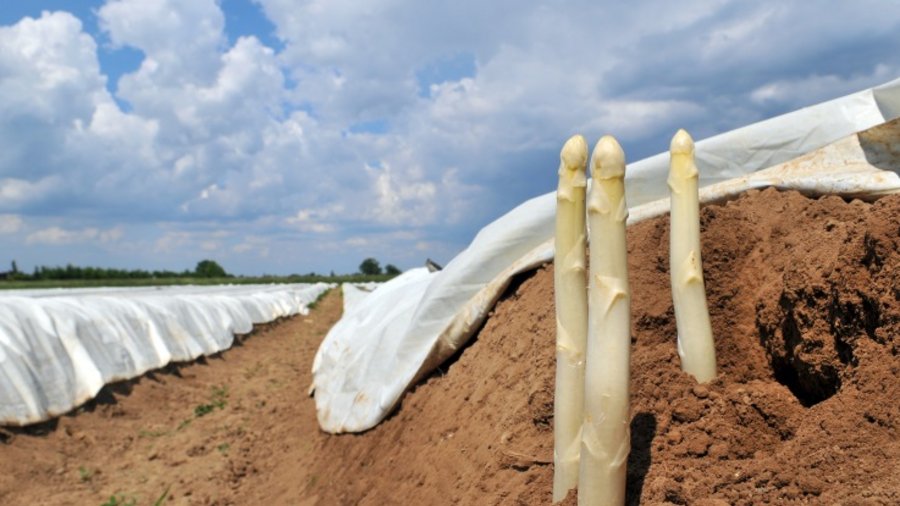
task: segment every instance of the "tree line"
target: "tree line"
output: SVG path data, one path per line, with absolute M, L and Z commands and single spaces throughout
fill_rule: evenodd
M 63 266 L 36 266 L 31 274 L 19 270 L 16 261 L 12 261 L 10 271 L 4 273 L 0 271 L 0 278 L 21 281 L 36 280 L 92 280 L 115 279 L 143 279 L 166 278 L 223 278 L 234 277 L 229 274 L 216 262 L 212 260 L 201 260 L 196 266 L 194 270 L 175 271 L 167 270 L 151 270 L 133 269 L 134 270 L 94 267 L 83 267 L 70 264 Z
M 121 269 L 94 267 L 83 267 L 70 264 L 63 266 L 36 266 L 31 274 L 20 271 L 14 259 L 11 264 L 11 270 L 7 272 L 0 272 L 0 280 L 21 281 L 122 280 L 183 279 L 208 278 L 236 278 L 214 260 L 205 259 L 200 261 L 193 270 L 174 271 L 166 270 Z M 392 264 L 386 264 L 383 268 L 376 258 L 367 258 L 360 264 L 358 274 L 336 275 L 333 271 L 328 275 L 320 275 L 313 272 L 304 275 L 296 274 L 288 276 L 273 276 L 263 275 L 262 278 L 283 279 L 296 282 L 295 278 L 304 280 L 354 279 L 360 275 L 386 279 L 400 274 L 401 270 Z
M 401 270 L 392 264 L 388 264 L 382 269 L 378 260 L 370 257 L 363 260 L 359 267 L 359 273 L 366 275 L 382 275 L 382 274 L 394 276 L 401 274 Z

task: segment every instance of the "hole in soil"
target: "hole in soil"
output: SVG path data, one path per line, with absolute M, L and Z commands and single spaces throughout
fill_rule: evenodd
M 782 312 L 780 324 L 764 323 L 758 320 L 757 325 L 760 342 L 766 350 L 775 379 L 790 390 L 803 407 L 810 407 L 829 398 L 839 391 L 841 384 L 838 369 L 827 363 L 816 363 L 807 361 L 803 351 L 809 352 L 811 347 L 818 346 L 817 342 L 803 339 L 795 308 L 795 302 L 783 294 L 778 304 Z M 834 335 L 835 351 L 841 357 L 841 345 L 847 346 L 848 354 L 851 348 Z M 842 363 L 848 363 L 840 358 Z
M 824 292 L 813 289 L 785 290 L 779 299 L 777 308 L 770 307 L 767 314 L 758 313 L 757 324 L 760 342 L 766 350 L 775 379 L 788 388 L 803 406 L 809 407 L 829 398 L 841 389 L 840 372 L 846 368 L 856 366 L 858 361 L 854 353 L 854 344 L 861 339 L 868 339 L 884 345 L 885 338 L 877 332 L 883 325 L 882 307 L 877 299 L 862 291 L 850 292 L 834 288 Z M 767 312 L 763 302 L 758 307 L 759 312 Z
M 876 331 L 881 325 L 881 311 L 878 303 L 868 297 L 862 296 L 862 302 L 865 331 L 869 338 L 882 344 L 884 342 L 877 336 Z
M 829 398 L 839 391 L 841 383 L 836 371 L 828 368 L 812 381 L 802 379 L 796 366 L 786 360 L 773 357 L 771 363 L 775 380 L 787 387 L 802 405 L 808 408 Z

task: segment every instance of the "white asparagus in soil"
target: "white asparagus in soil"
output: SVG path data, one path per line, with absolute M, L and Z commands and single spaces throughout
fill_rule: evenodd
M 678 350 L 683 370 L 694 377 L 700 383 L 708 382 L 716 376 L 715 350 L 707 304 L 702 267 L 699 220 L 698 172 L 694 159 L 694 144 L 689 134 L 680 129 L 673 138 L 670 147 L 670 169 L 668 180 L 671 198 L 670 225 L 670 265 L 671 285 L 676 321 Z
M 627 274 L 626 221 L 628 215 L 624 191 L 625 160 L 622 148 L 612 136 L 604 136 L 595 147 L 591 160 L 593 181 L 588 197 L 588 221 L 590 233 L 589 319 L 585 377 L 585 416 L 583 428 L 578 497 L 579 505 L 617 506 L 625 503 L 626 467 L 630 446 L 629 413 L 630 393 L 630 293 Z
M 586 240 L 585 219 L 586 167 L 588 147 L 584 138 L 578 134 L 568 140 L 561 151 L 557 197 L 554 286 L 557 328 L 556 349 L 556 377 L 554 407 L 554 466 L 553 503 L 564 499 L 568 491 L 577 487 L 584 397 L 584 361 L 587 331 L 587 299 L 585 271 L 585 254 Z

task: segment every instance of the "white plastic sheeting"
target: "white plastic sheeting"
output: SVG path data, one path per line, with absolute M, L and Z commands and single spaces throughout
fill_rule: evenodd
M 319 424 L 323 430 L 336 433 L 364 431 L 374 426 L 388 414 L 409 387 L 432 370 L 468 340 L 516 273 L 526 271 L 553 259 L 554 192 L 527 201 L 481 230 L 472 243 L 440 272 L 428 277 L 410 272 L 393 281 L 401 284 L 408 276 L 414 290 L 378 290 L 366 299 L 366 304 L 345 317 L 329 332 L 318 354 L 332 359 L 315 361 L 314 384 Z M 851 196 L 875 196 L 900 190 L 897 174 L 878 171 L 882 169 L 897 171 L 896 124 L 888 125 L 886 130 L 859 136 L 855 134 L 900 117 L 900 79 L 889 83 L 700 141 L 695 145 L 704 202 L 724 200 L 750 188 L 769 186 L 798 189 L 810 194 L 836 193 Z M 666 179 L 668 168 L 667 152 L 628 165 L 626 181 L 631 223 L 668 211 Z M 809 158 L 774 167 L 809 153 Z M 839 140 L 834 146 L 812 153 Z
M 368 282 L 366 283 L 344 283 L 341 285 L 343 300 L 343 314 L 347 314 L 378 287 L 382 283 L 374 282 Z
M 338 382 L 314 383 L 317 407 L 324 403 L 327 416 L 331 413 L 350 413 L 352 405 L 362 403 L 375 406 L 394 402 L 389 398 L 372 397 L 364 398 L 366 386 L 360 382 L 373 378 L 389 378 L 393 376 L 390 368 L 395 365 L 387 357 L 404 356 L 409 352 L 399 340 L 386 338 L 401 333 L 409 327 L 416 306 L 436 273 L 431 273 L 425 268 L 417 268 L 405 272 L 380 286 L 337 322 L 328 335 L 345 335 L 356 339 L 325 339 L 315 356 L 312 370 L 315 378 L 318 371 L 352 370 L 357 367 L 359 374 L 347 374 L 342 376 Z M 346 392 L 357 392 L 359 397 L 347 397 Z M 370 333 L 352 332 L 357 329 L 368 329 Z M 378 356 L 383 360 L 370 360 Z M 393 304 L 384 305 L 388 299 Z
M 0 291 L 0 425 L 23 425 L 42 421 L 66 412 L 95 396 L 106 383 L 132 378 L 175 361 L 186 361 L 219 352 L 232 346 L 234 335 L 251 332 L 254 324 L 270 322 L 281 317 L 308 313 L 307 305 L 334 285 L 319 284 L 199 286 L 105 289 Z

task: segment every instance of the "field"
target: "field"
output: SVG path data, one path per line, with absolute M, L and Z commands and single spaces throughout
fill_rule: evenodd
M 886 197 L 873 204 L 830 197 L 813 200 L 795 192 L 752 191 L 736 201 L 703 208 L 704 266 L 719 365 L 719 378 L 701 387 L 679 369 L 667 269 L 668 225 L 665 216 L 629 227 L 629 269 L 633 293 L 632 409 L 628 504 L 748 505 L 753 504 L 900 504 L 900 404 L 900 229 L 900 197 Z M 106 389 L 101 397 L 71 414 L 33 428 L 2 431 L 0 438 L 0 504 L 152 504 L 162 495 L 166 504 L 487 504 L 549 504 L 552 469 L 554 346 L 553 265 L 518 277 L 470 344 L 407 395 L 396 413 L 367 433 L 333 436 L 318 431 L 313 400 L 306 395 L 312 359 L 320 340 L 340 315 L 340 296 L 333 290 L 312 313 L 258 329 L 234 348 L 204 361 L 165 369 Z

